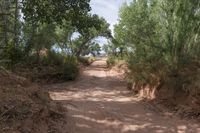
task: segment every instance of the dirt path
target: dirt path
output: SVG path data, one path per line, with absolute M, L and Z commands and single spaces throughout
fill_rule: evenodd
M 175 117 L 170 117 L 165 114 L 162 115 L 154 112 L 146 107 L 145 104 L 138 99 L 132 96 L 130 92 L 125 88 L 125 84 L 120 79 L 119 74 L 106 71 L 106 64 L 105 60 L 99 60 L 94 63 L 84 71 L 80 78 L 75 82 L 59 84 L 51 85 L 47 86 L 50 91 L 51 98 L 61 103 L 68 108 L 68 120 L 67 129 L 70 129 L 65 133 L 200 133 L 200 126 L 191 122 L 184 121 L 179 119 Z

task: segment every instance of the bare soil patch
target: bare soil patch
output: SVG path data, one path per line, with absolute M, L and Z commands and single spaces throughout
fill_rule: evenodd
M 126 83 L 122 80 L 123 72 L 119 73 L 115 71 L 108 71 L 106 64 L 106 59 L 95 61 L 90 67 L 85 68 L 79 79 L 73 82 L 49 85 L 44 86 L 49 92 L 50 96 L 53 100 L 58 102 L 64 106 L 69 110 L 67 114 L 70 122 L 65 126 L 69 129 L 69 133 L 134 133 L 132 132 L 141 133 L 200 133 L 200 127 L 199 123 L 191 120 L 186 120 L 181 118 L 162 107 L 161 110 L 156 107 L 152 104 L 150 104 L 142 99 L 134 96 L 131 91 L 126 89 Z
M 0 70 L 0 132 L 3 133 L 63 133 L 63 125 L 65 125 L 66 121 L 65 113 L 66 111 L 61 105 L 51 100 L 48 93 L 36 84 L 32 84 L 30 81 L 23 77 L 18 76 L 10 72 L 4 70 Z

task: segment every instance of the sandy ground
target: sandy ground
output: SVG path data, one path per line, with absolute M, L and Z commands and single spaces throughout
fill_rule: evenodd
M 147 107 L 144 102 L 140 101 L 138 98 L 133 96 L 130 91 L 127 90 L 124 82 L 120 79 L 121 75 L 118 73 L 114 73 L 107 71 L 106 66 L 106 62 L 104 58 L 95 62 L 89 67 L 85 69 L 83 73 L 77 81 L 59 84 L 48 85 L 46 86 L 49 90 L 50 95 L 52 99 L 64 105 L 69 111 L 65 113 L 68 115 L 68 123 L 66 126 L 68 130 L 63 132 L 70 133 L 200 133 L 200 124 L 186 121 L 174 116 L 168 115 L 168 113 L 159 113 L 152 110 Z

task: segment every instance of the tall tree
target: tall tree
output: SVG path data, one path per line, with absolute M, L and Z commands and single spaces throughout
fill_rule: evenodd
M 33 46 L 34 37 L 37 33 L 37 27 L 44 23 L 51 24 L 56 24 L 64 29 L 67 22 L 68 23 L 73 27 L 79 27 L 77 26 L 81 24 L 75 22 L 79 20 L 79 19 L 90 11 L 90 9 L 89 0 L 81 1 L 83 0 L 75 0 L 71 1 L 61 0 L 54 1 L 56 0 L 35 0 L 31 1 L 27 0 L 22 0 L 22 7 L 23 5 L 22 11 L 24 15 L 24 19 L 28 27 L 32 27 L 29 30 L 29 37 L 26 42 L 26 52 L 28 55 L 30 51 Z
M 109 24 L 104 20 L 106 19 L 101 18 L 97 15 L 91 15 L 89 14 L 81 19 L 82 22 L 83 20 L 83 24 L 79 25 L 78 30 L 79 34 L 80 32 L 80 37 L 77 38 L 75 42 L 76 47 L 77 46 L 75 50 L 74 49 L 75 54 L 77 57 L 81 55 L 85 50 L 89 49 L 89 47 L 94 43 L 91 43 L 91 41 L 98 37 L 103 37 L 110 38 L 112 37 L 111 32 L 109 28 Z
M 141 80 L 145 80 L 149 81 L 152 77 L 151 78 L 152 73 L 160 73 L 160 69 L 165 69 L 164 74 L 169 72 L 174 74 L 178 72 L 185 64 L 195 59 L 199 58 L 199 53 L 196 51 L 199 51 L 199 34 L 200 5 L 200 1 L 194 0 L 195 1 L 187 0 L 135 0 L 129 5 L 124 5 L 120 12 L 120 20 L 119 24 L 115 26 L 115 38 L 117 43 L 115 43 L 116 46 L 129 48 L 129 66 L 133 73 L 134 77 Z

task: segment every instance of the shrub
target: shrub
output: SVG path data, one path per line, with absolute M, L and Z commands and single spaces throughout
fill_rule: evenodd
M 116 62 L 116 58 L 114 56 L 110 56 L 109 58 L 108 56 L 107 62 L 106 60 L 107 63 L 108 68 L 109 67 L 114 66 Z
M 79 74 L 79 70 L 77 61 L 76 57 L 71 56 L 67 56 L 66 58 L 65 56 L 65 60 L 63 64 L 62 65 L 61 69 L 62 79 L 69 80 L 75 80 L 76 78 Z
M 128 76 L 128 81 L 138 85 L 138 87 L 148 85 L 155 86 L 162 82 L 167 82 L 169 87 L 175 90 L 178 89 L 182 89 L 185 87 L 184 83 L 190 81 L 185 77 L 189 77 L 189 73 L 198 71 L 192 67 L 199 65 L 192 64 L 193 60 L 199 60 L 199 42 L 200 36 L 198 27 L 199 25 L 199 12 L 193 10 L 195 9 L 199 9 L 199 1 L 194 2 L 189 0 L 183 1 L 179 0 L 179 1 L 170 0 L 166 1 L 150 1 L 143 0 L 139 1 L 135 1 L 129 5 L 122 6 L 120 13 L 120 19 L 119 23 L 115 27 L 115 36 L 116 42 L 114 42 L 114 46 L 120 49 L 121 46 L 127 48 L 129 72 L 127 78 Z M 109 66 L 114 63 L 114 58 L 109 58 L 107 62 Z M 191 77 L 194 77 L 198 74 L 194 73 Z M 187 69 L 190 72 L 186 72 Z M 179 6 L 184 5 L 186 6 Z
M 11 68 L 17 63 L 20 61 L 22 61 L 23 57 L 23 51 L 21 49 L 23 48 L 17 47 L 16 47 L 12 44 L 10 43 L 4 50 L 2 54 L 3 60 L 5 61 L 3 61 L 5 66 L 9 68 Z
M 58 65 L 59 66 L 63 64 L 65 59 L 65 58 L 62 54 L 58 53 L 57 53 L 54 51 L 49 51 L 47 55 L 47 56 L 42 57 L 42 61 L 44 64 L 51 65 Z
M 45 56 L 40 57 L 40 62 L 37 62 L 37 55 L 33 55 L 27 59 L 30 60 L 30 61 L 25 64 L 25 68 L 26 67 L 33 72 L 33 80 L 38 80 L 38 79 L 47 81 L 68 80 L 75 80 L 79 73 L 78 63 L 77 58 L 73 56 L 60 53 L 59 53 L 55 51 L 48 51 L 48 54 L 44 55 Z

